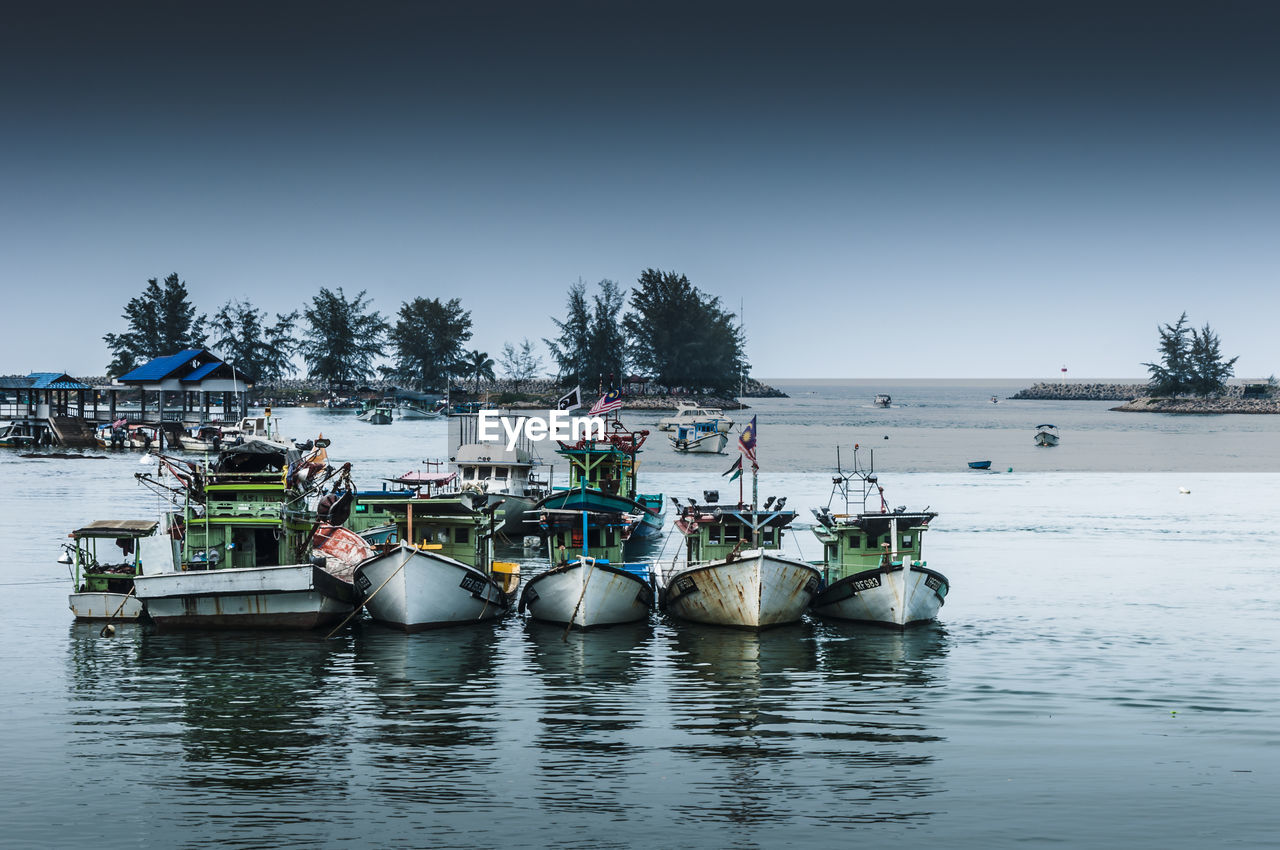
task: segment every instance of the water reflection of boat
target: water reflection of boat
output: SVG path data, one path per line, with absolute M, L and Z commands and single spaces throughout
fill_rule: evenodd
M 644 646 L 653 637 L 653 627 L 648 620 L 619 624 L 608 629 L 585 634 L 579 631 L 565 632 L 564 626 L 530 621 L 524 631 L 526 640 L 530 645 L 532 662 L 545 683 L 552 688 L 589 684 L 594 686 L 600 682 L 621 683 L 635 681 L 644 665 Z
M 402 793 L 449 793 L 467 781 L 467 771 L 486 766 L 468 759 L 468 747 L 488 745 L 505 720 L 495 708 L 498 698 L 493 668 L 501 653 L 500 627 L 492 622 L 471 628 L 438 630 L 411 635 L 377 623 L 365 623 L 353 632 L 353 669 L 360 673 L 353 683 L 354 701 L 364 706 L 362 713 L 374 714 L 376 721 L 356 736 L 366 735 L 376 749 L 386 753 L 389 760 L 399 748 L 446 747 L 449 755 L 429 770 L 404 772 Z M 467 690 L 467 698 L 458 698 L 462 689 Z

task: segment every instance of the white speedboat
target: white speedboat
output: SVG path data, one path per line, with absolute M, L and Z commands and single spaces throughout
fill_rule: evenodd
M 529 580 L 520 597 L 519 610 L 536 620 L 584 629 L 639 621 L 647 618 L 653 602 L 653 593 L 649 581 L 648 565 L 642 564 L 614 564 L 605 559 L 581 556 L 568 563 L 555 566 Z
M 820 585 L 821 573 L 814 566 L 779 552 L 785 529 L 795 517 L 795 512 L 783 510 L 784 498 L 775 504 L 772 497 L 761 510 L 747 505 L 717 505 L 708 491 L 706 504 L 693 504 L 683 508 L 675 526 L 685 535 L 685 561 L 663 577 L 662 604 L 674 617 L 695 622 L 755 629 L 795 622 L 801 618 Z
M 676 427 L 675 433 L 668 438 L 675 451 L 683 453 L 722 453 L 728 441 L 728 434 L 720 430 L 718 419 L 707 422 L 699 422 L 692 424 L 681 424 Z
M 874 404 L 879 407 L 887 408 L 891 406 L 892 402 L 891 395 L 882 393 L 876 395 L 874 399 Z
M 675 431 L 679 425 L 690 425 L 715 421 L 717 429 L 722 433 L 729 434 L 734 424 L 733 420 L 725 415 L 721 408 L 705 407 L 687 402 L 677 402 L 676 413 L 672 416 L 659 419 L 658 429 L 664 431 Z
M 1036 433 L 1034 438 L 1036 446 L 1045 447 L 1053 447 L 1058 445 L 1060 438 L 1056 426 L 1049 424 L 1036 425 Z
M 375 620 L 410 632 L 453 625 L 494 619 L 507 612 L 510 602 L 502 587 L 483 569 L 468 565 L 427 548 L 419 548 L 402 541 L 399 545 L 360 564 L 354 573 L 355 585 L 370 616 Z

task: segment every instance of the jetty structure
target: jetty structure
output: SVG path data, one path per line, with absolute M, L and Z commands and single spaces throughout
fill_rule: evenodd
M 149 361 L 106 384 L 93 385 L 62 372 L 34 372 L 24 376 L 0 376 L 0 420 L 8 420 L 18 432 L 32 436 L 34 445 L 58 445 L 72 447 L 96 447 L 95 426 L 127 418 L 131 424 L 155 424 L 172 435 L 187 425 L 196 425 L 215 416 L 228 422 L 248 416 L 248 391 L 254 386 L 251 378 L 206 348 L 191 348 Z

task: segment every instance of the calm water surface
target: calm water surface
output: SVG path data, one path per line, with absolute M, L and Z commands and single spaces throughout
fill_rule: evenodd
M 1280 776 L 1279 478 L 1276 417 L 1154 418 L 1108 412 L 1109 404 L 987 402 L 1010 388 L 997 383 L 791 386 L 796 398 L 760 403 L 762 495 L 786 495 L 792 508 L 826 504 L 835 442 L 873 444 L 889 502 L 939 510 L 925 555 L 954 585 L 937 625 L 902 633 L 815 620 L 758 635 L 679 624 L 666 619 L 582 635 L 509 618 L 502 623 L 407 636 L 364 623 L 326 641 L 323 634 L 153 634 L 128 626 L 109 639 L 69 618 L 66 568 L 54 562 L 67 530 L 95 518 L 152 516 L 158 501 L 133 482 L 138 454 L 95 460 L 26 460 L 0 452 L 0 583 L 5 589 L 0 739 L 0 845 L 124 847 L 439 846 L 660 847 L 997 846 L 1053 843 L 1159 847 L 1274 846 L 1280 823 L 1273 801 Z M 366 487 L 446 453 L 443 424 L 363 425 L 348 413 L 285 410 L 286 430 L 301 438 L 323 430 Z M 680 458 L 657 439 L 645 455 L 645 488 L 685 497 L 716 486 L 733 457 Z M 1052 451 L 1030 449 L 1032 425 L 1058 423 L 1064 443 Z M 802 529 L 786 545 L 817 558 L 816 541 Z M 877 390 L 905 406 L 880 412 L 869 405 Z M 963 463 L 982 457 L 1000 472 L 968 473 Z M 1260 445 L 1251 474 L 1238 460 Z

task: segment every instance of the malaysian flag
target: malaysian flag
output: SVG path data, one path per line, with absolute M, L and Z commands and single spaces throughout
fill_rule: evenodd
M 622 409 L 622 392 L 620 388 L 610 391 L 600 398 L 590 410 L 588 415 L 595 416 L 616 411 Z
M 739 440 L 739 450 L 755 465 L 756 461 L 757 427 L 756 416 L 753 416 L 751 422 L 743 428 Z

